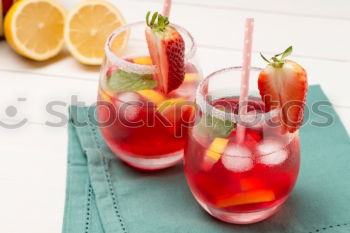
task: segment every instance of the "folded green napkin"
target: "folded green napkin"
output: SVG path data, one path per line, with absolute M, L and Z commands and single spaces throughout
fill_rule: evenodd
M 317 232 L 330 233 L 350 233 L 350 140 L 342 124 L 318 85 L 310 87 L 307 102 L 310 110 L 316 101 L 323 100 L 325 105 L 318 108 L 334 117 L 331 125 L 327 127 L 318 127 L 310 125 L 311 121 L 318 122 L 324 122 L 328 119 L 323 115 L 310 112 L 306 125 L 301 129 L 302 159 L 299 179 L 293 193 L 283 208 L 274 216 L 259 223 L 248 225 L 236 225 L 224 223 L 211 217 L 196 203 L 187 186 L 181 165 L 165 170 L 156 172 L 145 172 L 137 170 L 126 165 L 114 156 L 103 141 L 98 128 L 95 123 L 95 108 L 71 107 L 70 112 L 67 187 L 63 232 L 68 233 L 205 233 L 222 233 L 231 232 L 254 233 L 258 232 L 279 233 L 313 233 Z

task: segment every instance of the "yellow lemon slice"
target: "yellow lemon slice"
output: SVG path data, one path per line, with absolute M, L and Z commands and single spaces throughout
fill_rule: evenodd
M 183 98 L 168 98 L 170 99 L 165 99 L 164 101 L 160 103 L 157 109 L 160 113 L 164 113 L 170 110 L 179 109 L 184 105 L 186 105 L 188 102 Z
M 218 137 L 214 139 L 206 153 L 206 157 L 207 156 L 212 159 L 212 160 L 217 161 L 219 160 L 222 154 L 225 150 L 226 147 L 229 141 L 229 139 L 224 138 L 220 138 Z
M 95 65 L 101 64 L 104 56 L 104 46 L 107 39 L 110 34 L 119 27 L 125 24 L 125 21 L 123 16 L 117 8 L 111 3 L 105 0 L 85 0 L 79 4 L 68 13 L 64 31 L 64 38 L 69 51 L 78 61 L 84 64 Z M 120 34 L 112 43 L 112 50 L 116 52 L 123 49 L 126 45 L 129 33 L 127 31 Z
M 137 92 L 142 95 L 142 96 L 158 105 L 158 104 L 162 103 L 165 99 L 165 98 L 160 92 L 150 89 L 143 89 L 145 90 L 141 90 Z
M 151 65 L 153 64 L 151 58 L 149 57 L 137 57 L 133 59 L 133 62 L 136 64 L 147 65 Z
M 15 3 L 8 12 L 5 18 L 4 27 L 5 37 L 12 48 L 18 53 L 28 58 L 40 61 L 48 59 L 58 54 L 61 50 L 63 46 L 63 35 L 65 16 L 65 11 L 62 5 L 58 1 L 52 0 L 23 0 Z

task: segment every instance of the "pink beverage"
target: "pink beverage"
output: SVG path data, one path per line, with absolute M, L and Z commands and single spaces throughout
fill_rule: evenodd
M 106 143 L 116 156 L 131 166 L 142 169 L 151 170 L 160 169 L 172 166 L 182 160 L 184 148 L 188 133 L 188 126 L 194 113 L 193 103 L 196 89 L 201 78 L 201 73 L 195 59 L 196 46 L 191 35 L 184 29 L 175 25 L 170 25 L 162 18 L 159 26 L 156 21 L 134 23 L 121 27 L 111 35 L 105 48 L 106 58 L 101 70 L 98 94 L 97 114 L 99 126 Z M 113 47 L 113 41 L 127 32 L 130 37 L 126 48 L 122 51 L 114 52 Z M 157 41 L 162 41 L 163 48 L 160 52 L 153 44 L 153 37 L 159 37 Z M 163 33 L 171 31 L 175 39 L 168 36 L 163 38 Z
M 192 103 L 198 82 L 197 78 L 198 74 L 193 68 L 187 68 L 186 78 L 181 86 L 169 95 L 164 95 L 158 91 L 153 89 L 137 91 L 129 91 L 117 93 L 109 93 L 100 86 L 98 97 L 98 119 L 103 137 L 110 148 L 114 153 L 132 165 L 139 167 L 139 165 L 133 163 L 133 159 L 138 160 L 156 159 L 166 161 L 172 161 L 175 163 L 182 158 L 183 150 L 188 133 L 188 125 L 194 110 Z M 147 63 L 151 58 L 146 57 L 129 59 L 130 63 L 134 61 Z M 113 66 L 108 72 L 118 71 L 118 67 Z
M 299 169 L 299 162 L 300 152 L 298 135 L 296 135 L 290 140 L 278 132 L 279 129 L 270 129 L 269 138 L 264 138 L 268 126 L 263 127 L 252 128 L 246 128 L 245 139 L 242 144 L 237 144 L 236 130 L 233 130 L 228 139 L 216 138 L 211 141 L 198 135 L 196 126 L 190 132 L 189 145 L 186 149 L 186 159 L 185 168 L 188 181 L 192 191 L 201 203 L 208 205 L 223 211 L 244 212 L 258 211 L 273 207 L 277 205 L 280 206 L 288 197 L 296 181 Z M 233 108 L 238 104 L 238 98 L 226 99 L 215 102 L 215 107 L 218 103 L 221 107 L 223 102 Z M 249 103 L 249 110 L 263 109 L 263 103 L 255 101 Z M 220 154 L 213 148 L 220 148 L 226 143 L 224 152 Z
M 300 149 L 298 131 L 291 133 L 287 132 L 281 125 L 279 121 L 279 110 L 267 111 L 264 102 L 250 90 L 247 115 L 243 116 L 238 115 L 239 97 L 224 97 L 230 88 L 230 84 L 220 86 L 216 84 L 227 78 L 231 83 L 235 76 L 239 77 L 240 68 L 229 68 L 213 74 L 200 85 L 196 100 L 198 107 L 194 126 L 189 130 L 189 140 L 185 152 L 184 163 L 188 184 L 195 198 L 204 209 L 212 215 L 224 221 L 243 224 L 256 222 L 265 219 L 279 210 L 290 194 L 296 182 L 300 164 Z M 244 140 L 240 143 L 237 137 L 237 125 L 238 119 L 245 128 Z M 253 69 L 253 74 L 259 70 Z M 256 88 L 253 83 L 251 88 Z

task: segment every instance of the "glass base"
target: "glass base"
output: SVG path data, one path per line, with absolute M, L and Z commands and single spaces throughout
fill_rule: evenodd
M 284 202 L 284 201 L 281 202 L 274 206 L 270 208 L 254 212 L 231 212 L 227 211 L 217 208 L 215 208 L 204 203 L 197 199 L 199 203 L 209 214 L 218 219 L 225 222 L 237 224 L 249 224 L 258 222 L 266 219 L 274 214 L 279 211 L 279 210 L 282 206 Z
M 136 168 L 146 170 L 155 170 L 167 168 L 172 166 L 176 164 L 182 160 L 183 156 L 183 150 L 181 150 L 181 151 L 169 154 L 156 156 L 140 156 L 142 155 L 134 156 L 136 155 L 131 156 L 126 154 L 122 152 L 116 152 L 115 155 L 126 163 Z

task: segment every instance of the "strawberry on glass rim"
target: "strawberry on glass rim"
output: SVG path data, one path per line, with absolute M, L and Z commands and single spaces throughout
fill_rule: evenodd
M 258 86 L 261 96 L 265 103 L 266 111 L 269 111 L 277 108 L 281 108 L 281 120 L 283 124 L 283 129 L 291 133 L 295 132 L 302 124 L 304 107 L 305 104 L 308 86 L 307 79 L 307 75 L 305 69 L 297 63 L 293 61 L 284 59 L 292 53 L 292 46 L 289 46 L 283 53 L 277 54 L 270 59 L 268 59 L 261 54 L 262 58 L 269 64 L 259 73 Z
M 173 26 L 169 25 L 169 21 L 167 17 L 161 15 L 155 12 L 150 21 L 150 12 L 147 12 L 146 19 L 147 26 L 145 33 L 149 51 L 152 61 L 157 67 L 157 73 L 155 77 L 158 84 L 158 89 L 165 94 L 167 94 L 180 86 L 184 80 L 185 74 L 185 43 L 180 33 Z

